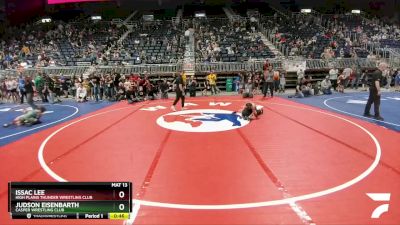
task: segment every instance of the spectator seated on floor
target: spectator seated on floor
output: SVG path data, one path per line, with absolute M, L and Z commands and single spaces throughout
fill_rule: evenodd
M 305 76 L 302 81 L 301 84 L 301 90 L 304 95 L 304 97 L 308 97 L 309 96 L 314 95 L 314 90 L 312 86 L 312 80 L 310 76 L 309 75 L 305 75 Z
M 330 82 L 330 77 L 329 75 L 325 77 L 325 78 L 321 83 L 321 90 L 323 93 L 323 94 L 327 95 L 331 95 L 332 93 L 331 89 L 332 87 L 331 80 Z
M 79 82 L 78 87 L 76 91 L 76 98 L 77 102 L 83 102 L 87 101 L 87 92 L 86 88 L 83 87 L 81 83 L 80 84 Z
M 304 98 L 304 94 L 302 93 L 301 86 L 300 82 L 298 82 L 296 86 L 295 93 L 294 95 L 289 95 L 288 98 Z
M 320 81 L 316 81 L 318 82 L 314 85 L 313 89 L 314 93 L 312 94 L 316 95 L 320 95 L 322 91 L 321 90 L 321 84 L 322 82 Z
M 249 79 L 247 83 L 244 86 L 243 95 L 242 93 L 243 98 L 252 98 L 253 96 L 253 84 L 251 79 Z
M 168 83 L 166 79 L 163 79 L 162 83 L 159 85 L 161 94 L 161 99 L 168 99 L 168 92 L 171 88 L 169 87 L 172 86 Z
M 298 82 L 296 86 L 295 95 L 289 95 L 288 98 L 302 98 L 311 96 L 314 94 L 314 90 L 312 87 L 309 76 L 307 75 L 301 80 L 303 81 Z

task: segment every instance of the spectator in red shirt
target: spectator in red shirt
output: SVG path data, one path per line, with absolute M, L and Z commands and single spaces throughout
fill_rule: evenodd
M 269 62 L 269 60 L 267 59 L 264 64 L 263 66 L 263 70 L 264 72 L 268 70 L 271 65 Z

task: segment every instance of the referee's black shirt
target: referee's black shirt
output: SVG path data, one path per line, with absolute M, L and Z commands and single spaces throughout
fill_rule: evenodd
M 375 86 L 375 81 L 378 81 L 380 84 L 382 80 L 382 71 L 381 71 L 377 69 L 378 70 L 376 70 L 371 74 L 370 78 L 371 86 L 370 84 L 370 89 L 375 90 L 373 91 L 377 91 L 376 84 Z

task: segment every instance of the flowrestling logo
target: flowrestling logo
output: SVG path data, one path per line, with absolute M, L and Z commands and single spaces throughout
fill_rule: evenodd
M 164 128 L 177 131 L 190 132 L 218 132 L 236 129 L 246 126 L 250 122 L 243 119 L 240 114 L 230 111 L 226 110 L 208 109 L 201 109 L 199 110 L 189 110 L 169 113 L 159 117 L 156 122 L 159 125 Z

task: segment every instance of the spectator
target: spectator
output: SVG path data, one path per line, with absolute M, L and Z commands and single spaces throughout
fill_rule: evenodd
M 304 77 L 304 72 L 302 68 L 299 68 L 297 71 L 297 81 L 300 82 L 301 82 Z
M 400 69 L 397 69 L 394 75 L 395 79 L 395 91 L 400 91 Z
M 351 81 L 351 75 L 353 71 L 351 68 L 345 68 L 343 71 L 344 78 L 343 87 L 346 88 L 347 88 Z
M 264 72 L 269 69 L 271 65 L 268 59 L 267 59 L 264 64 L 263 66 L 263 70 Z
M 236 75 L 233 82 L 235 86 L 234 91 L 239 93 L 240 88 L 241 84 L 242 75 L 240 73 Z
M 52 104 L 57 103 L 62 101 L 58 98 L 58 94 L 55 86 L 55 82 L 51 76 L 45 76 L 45 89 L 48 93 L 49 97 L 49 102 Z
M 302 91 L 302 82 L 300 81 L 301 82 L 297 82 L 296 86 L 295 93 L 294 95 L 289 95 L 288 98 L 303 98 L 305 97 Z
M 94 98 L 97 103 L 99 101 L 100 93 L 100 78 L 96 75 L 95 75 L 91 78 L 90 82 L 92 87 L 93 93 Z
M 35 77 L 34 83 L 36 90 L 42 102 L 48 102 L 45 88 L 45 84 L 43 76 L 41 73 L 37 73 L 39 74 Z
M 79 82 L 76 92 L 76 101 L 80 103 L 87 101 L 86 96 L 87 98 L 87 89 L 83 87 L 84 86 L 80 83 Z
M 27 103 L 32 109 L 36 109 L 39 107 L 35 105 L 33 100 L 34 92 L 34 84 L 31 78 L 29 77 L 25 77 L 25 84 L 24 86 L 26 95 Z
M 85 78 L 82 83 L 83 88 L 87 89 L 86 90 L 86 100 L 91 100 L 92 98 L 92 93 L 91 95 L 92 91 L 91 84 L 88 78 Z
M 362 87 L 362 91 L 366 91 L 367 89 L 368 84 L 368 80 L 367 71 L 365 70 L 363 70 L 361 76 L 360 80 L 361 80 Z
M 321 83 L 321 90 L 323 93 L 323 94 L 327 95 L 331 95 L 332 93 L 331 89 L 332 85 L 330 80 L 330 76 L 326 76 L 326 77 Z
M 387 70 L 383 71 L 383 74 L 382 74 L 386 81 L 386 83 L 385 88 L 389 90 L 390 90 L 392 78 L 392 74 L 390 73 L 390 69 L 385 69 Z
M 272 67 L 270 67 L 269 70 L 264 71 L 263 82 L 263 97 L 265 98 L 267 96 L 268 90 L 269 88 L 271 97 L 273 97 L 273 93 L 274 89 L 273 84 L 273 76 Z
M 259 88 L 260 82 L 261 82 L 257 73 L 250 72 L 249 80 L 250 79 L 252 80 L 253 88 L 253 96 L 257 94 L 259 92 Z
M 277 92 L 278 92 L 280 83 L 280 79 L 279 70 L 275 70 L 273 71 L 273 75 L 274 91 Z
M 207 96 L 208 95 L 208 91 L 211 91 L 211 87 L 208 79 L 208 76 L 206 76 L 204 81 L 203 84 L 203 89 L 202 94 L 203 96 Z
M 213 69 L 207 77 L 207 79 L 211 88 L 211 94 L 217 94 L 217 86 L 216 82 L 217 80 L 217 76 L 214 71 Z
M 193 76 L 192 75 L 189 81 L 189 91 L 190 97 L 195 97 L 196 95 L 197 82 L 195 77 Z
M 338 92 L 343 93 L 344 93 L 345 83 L 346 77 L 343 71 L 339 76 L 337 82 L 338 86 L 337 87 Z
M 59 78 L 61 86 L 62 91 L 63 91 L 65 99 L 66 97 L 67 99 L 69 95 L 68 94 L 68 82 L 66 78 L 63 74 L 60 74 Z
M 281 73 L 280 81 L 279 90 L 280 93 L 285 93 L 285 88 L 286 82 L 285 73 Z
M 126 92 L 124 82 L 122 79 L 118 84 L 116 92 L 115 100 L 118 101 L 119 101 L 123 100 L 126 96 Z
M 351 87 L 352 89 L 356 89 L 357 91 L 360 82 L 361 70 L 361 69 L 360 65 L 354 65 L 352 69 L 352 74 Z
M 306 97 L 310 96 L 314 94 L 314 91 L 312 87 L 312 80 L 311 76 L 307 75 L 306 74 L 301 83 L 302 84 L 301 89 L 304 96 L 305 97 Z
M 17 103 L 19 100 L 18 92 L 17 91 L 18 87 L 18 83 L 17 79 L 16 79 L 9 77 L 6 84 L 7 86 L 8 93 L 14 103 Z
M 170 86 L 166 79 L 163 79 L 163 80 L 160 86 L 161 95 L 161 99 L 168 99 L 168 91 L 170 90 Z
M 253 96 L 253 83 L 251 79 L 248 79 L 247 83 L 246 83 L 244 88 L 243 95 L 242 93 L 243 98 L 252 98 Z
M 372 60 L 376 59 L 376 56 L 371 52 L 367 57 L 367 59 L 371 59 Z
M 18 88 L 20 96 L 20 104 L 23 104 L 24 102 L 24 97 L 26 98 L 25 84 L 25 80 L 22 74 L 19 74 L 18 83 Z
M 114 98 L 114 82 L 112 77 L 109 73 L 109 75 L 107 75 L 105 81 L 106 89 L 105 93 L 106 91 L 106 96 L 109 101 L 112 101 Z M 139 91 L 143 91 L 142 89 Z
M 334 90 L 336 90 L 337 84 L 338 72 L 338 68 L 337 70 L 334 66 L 329 72 L 330 80 L 333 85 Z

